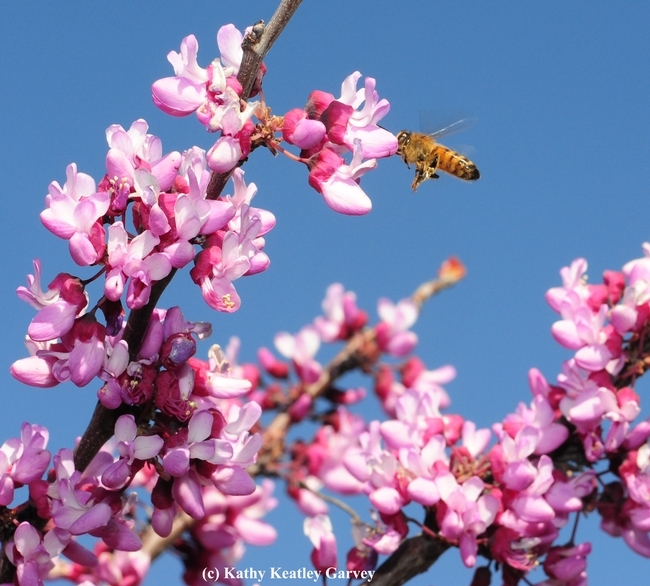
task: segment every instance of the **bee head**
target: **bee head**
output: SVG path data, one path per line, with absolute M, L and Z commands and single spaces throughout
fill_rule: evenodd
M 405 146 L 409 144 L 411 137 L 411 133 L 405 130 L 398 132 L 396 137 L 398 142 L 398 155 Z

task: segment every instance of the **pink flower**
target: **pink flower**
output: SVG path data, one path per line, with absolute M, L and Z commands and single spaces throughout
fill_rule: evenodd
M 381 298 L 378 302 L 378 313 L 382 321 L 376 328 L 377 334 L 377 340 L 381 349 L 394 356 L 400 357 L 409 353 L 417 343 L 417 335 L 408 329 L 417 321 L 418 311 L 414 303 L 409 299 L 400 300 L 396 305 L 386 298 Z
M 525 426 L 534 427 L 539 433 L 537 437 L 534 453 L 538 455 L 551 452 L 561 445 L 568 438 L 569 432 L 566 426 L 555 422 L 555 412 L 544 395 L 536 395 L 533 400 L 529 409 L 521 402 L 514 413 L 507 415 L 502 427 L 497 423 L 498 429 L 504 429 L 512 437 L 516 436 L 517 432 Z
M 270 212 L 266 210 L 254 207 L 250 204 L 257 193 L 257 186 L 253 183 L 246 184 L 244 180 L 244 171 L 240 169 L 236 169 L 233 173 L 232 178 L 234 189 L 232 196 L 226 194 L 225 199 L 231 203 L 235 209 L 235 216 L 229 221 L 229 228 L 235 232 L 242 233 L 242 227 L 245 217 L 253 218 L 257 217 L 260 223 L 259 232 L 256 237 L 260 237 L 266 234 L 275 226 L 276 220 L 275 216 Z
M 298 375 L 303 381 L 309 384 L 315 382 L 321 374 L 322 367 L 314 358 L 320 347 L 320 339 L 315 328 L 311 326 L 305 326 L 299 333 L 294 336 L 286 332 L 282 332 L 277 334 L 274 339 L 275 346 L 280 353 L 287 358 L 292 359 Z
M 198 254 L 195 260 L 195 266 L 191 273 L 192 279 L 200 286 L 202 295 L 207 304 L 215 310 L 230 313 L 238 310 L 241 305 L 241 300 L 232 282 L 244 275 L 250 269 L 249 250 L 253 246 L 249 239 L 240 245 L 239 236 L 236 232 L 228 231 L 223 239 L 222 247 L 215 246 L 205 249 Z
M 242 112 L 240 108 L 240 96 L 242 88 L 236 77 L 242 55 L 241 47 L 237 47 L 237 43 L 241 44 L 242 34 L 232 25 L 227 25 L 219 30 L 217 39 L 222 55 L 222 62 L 216 59 L 204 70 L 197 63 L 198 43 L 193 35 L 184 38 L 181 44 L 181 53 L 170 52 L 168 58 L 177 76 L 158 80 L 152 85 L 152 95 L 154 103 L 165 112 L 174 116 L 185 116 L 195 111 L 201 123 L 211 132 L 222 131 L 222 136 L 206 154 L 209 167 L 217 172 L 224 172 L 233 168 L 241 158 L 247 156 L 250 149 L 249 131 L 245 130 L 257 106 L 257 102 L 248 102 Z
M 301 148 L 306 150 L 311 149 L 322 143 L 325 137 L 326 131 L 325 125 L 319 120 L 314 120 L 307 118 L 308 114 L 303 109 L 297 108 L 288 112 L 284 117 L 284 122 L 282 131 L 284 140 Z
M 304 533 L 310 540 L 314 548 L 311 555 L 312 562 L 317 570 L 324 572 L 329 568 L 335 568 L 337 565 L 337 552 L 336 539 L 333 532 L 331 522 L 327 515 L 318 515 L 304 520 Z
M 200 67 L 197 62 L 198 42 L 194 35 L 190 35 L 182 40 L 179 54 L 173 51 L 168 54 L 168 59 L 174 68 L 177 77 L 160 79 L 152 85 L 152 97 L 155 104 L 166 113 L 175 116 L 186 116 L 197 110 L 205 101 L 207 96 L 206 85 L 209 79 L 208 71 Z
M 152 284 L 162 279 L 170 273 L 172 266 L 168 256 L 163 253 L 152 253 L 154 248 L 159 244 L 160 239 L 147 229 L 130 241 L 122 222 L 117 222 L 109 227 L 108 256 L 108 270 L 104 290 L 106 297 L 116 302 L 122 295 L 126 281 L 130 279 L 127 294 L 127 306 L 133 309 L 140 308 L 148 302 Z
M 228 24 L 221 27 L 217 33 L 217 42 L 221 57 L 221 62 L 227 70 L 228 76 L 237 76 L 243 56 L 242 42 L 244 38 L 243 34 L 232 24 Z
M 388 113 L 391 104 L 385 99 L 379 100 L 375 87 L 375 79 L 366 77 L 364 90 L 356 91 L 356 85 L 361 76 L 360 72 L 354 72 L 342 83 L 342 95 L 338 101 L 356 108 L 363 102 L 363 108 L 359 111 L 354 111 L 349 117 L 344 137 L 344 142 L 350 151 L 355 151 L 356 140 L 361 143 L 362 154 L 364 158 L 380 158 L 394 155 L 397 150 L 397 140 L 395 135 L 375 124 Z
M 117 450 L 120 456 L 118 460 L 106 468 L 102 475 L 102 483 L 109 488 L 118 489 L 123 487 L 131 473 L 131 466 L 136 459 L 143 461 L 155 457 L 160 451 L 164 442 L 158 435 L 146 436 L 142 435 L 137 437 L 137 428 L 134 415 L 122 415 L 117 420 L 115 426 L 115 440 L 117 444 Z
M 367 320 L 367 314 L 359 309 L 356 304 L 356 294 L 350 290 L 346 292 L 340 283 L 334 283 L 328 287 L 325 298 L 322 303 L 322 308 L 325 316 L 315 317 L 314 324 L 323 342 L 331 342 L 335 340 L 344 340 L 363 327 Z
M 77 175 L 76 167 L 73 163 L 67 170 L 67 181 L 62 190 L 55 181 L 50 186 L 49 193 L 46 199 L 46 208 L 40 215 L 42 223 L 53 233 L 61 238 L 69 240 L 69 251 L 74 261 L 81 266 L 92 265 L 100 259 L 104 251 L 104 228 L 99 220 L 107 212 L 110 201 L 108 193 L 102 192 L 94 192 L 88 193 L 89 189 L 94 189 L 94 181 L 88 176 L 81 174 Z
M 81 535 L 103 527 L 110 521 L 112 515 L 110 507 L 105 502 L 95 503 L 90 493 L 74 489 L 69 479 L 62 478 L 57 481 L 58 498 L 54 499 L 52 504 L 53 520 L 56 526 L 67 531 L 73 535 Z
M 104 341 L 106 336 L 105 327 L 98 323 L 90 313 L 76 320 L 74 326 L 63 338 L 61 344 L 50 344 L 45 348 L 37 351 L 37 356 L 26 360 L 31 362 L 14 363 L 12 373 L 19 378 L 22 374 L 22 370 L 31 365 L 39 368 L 39 376 L 42 376 L 47 364 L 51 370 L 51 375 L 59 382 L 70 380 L 77 386 L 84 386 L 102 371 L 105 355 Z M 38 364 L 33 358 L 39 358 L 44 364 Z
M 441 434 L 431 436 L 421 449 L 414 446 L 400 450 L 400 461 L 402 465 L 412 479 L 408 484 L 407 491 L 408 496 L 417 502 L 426 506 L 432 506 L 440 500 L 440 493 L 436 482 L 437 476 L 449 474 L 450 459 L 446 451 L 446 442 Z
M 6 441 L 0 448 L 0 505 L 5 506 L 9 505 L 13 500 L 15 487 L 30 483 L 40 478 L 48 467 L 50 460 L 50 452 L 45 449 L 49 436 L 48 430 L 40 426 L 23 423 L 20 438 L 12 438 Z
M 163 458 L 163 466 L 166 472 L 175 477 L 180 477 L 188 473 L 190 469 L 190 459 L 202 460 L 217 464 L 229 461 L 233 455 L 233 448 L 227 441 L 212 439 L 213 416 L 207 411 L 196 411 L 189 420 L 185 442 L 179 436 L 181 443 L 167 449 Z
M 57 356 L 53 355 L 41 356 L 42 351 L 46 351 L 55 345 L 49 342 L 43 343 L 38 343 L 34 342 L 28 337 L 26 341 L 26 345 L 31 355 L 29 357 L 17 360 L 10 366 L 10 374 L 17 380 L 28 385 L 40 388 L 50 388 L 59 384 L 60 382 L 54 374 L 54 367 L 58 360 Z M 60 347 L 60 343 L 56 345 Z
M 16 529 L 13 539 L 7 545 L 6 549 L 7 557 L 16 567 L 16 572 L 19 586 L 43 586 L 43 580 L 48 576 L 49 572 L 54 566 L 53 558 L 57 554 L 47 550 L 38 531 L 27 522 L 22 522 Z
M 41 266 L 40 261 L 34 260 L 35 276 L 28 275 L 29 289 L 22 287 L 18 287 L 17 296 L 40 311 L 30 324 L 28 334 L 32 340 L 39 342 L 53 340 L 67 333 L 72 327 L 77 316 L 87 307 L 88 297 L 79 279 L 66 273 L 61 273 L 49 284 L 47 292 L 42 292 L 40 282 Z
M 345 160 L 329 148 L 325 148 L 309 161 L 309 184 L 317 191 L 322 194 L 328 206 L 335 211 L 348 215 L 363 215 L 369 212 L 372 207 L 371 200 L 359 186 L 359 181 L 362 175 L 375 168 L 377 164 L 375 159 L 364 161 L 359 141 L 357 141 L 351 163 L 346 165 Z
M 204 151 L 196 146 L 184 153 L 181 174 L 186 177 L 189 189 L 188 194 L 179 194 L 174 205 L 174 225 L 175 237 L 182 242 L 191 240 L 199 234 L 209 235 L 224 227 L 232 219 L 236 212 L 232 202 L 222 199 L 215 201 L 206 199 L 207 188 L 211 174 L 208 170 Z M 169 245 L 164 249 L 168 252 Z
M 236 513 L 233 522 L 233 526 L 246 543 L 259 546 L 265 546 L 275 542 L 277 535 L 276 529 L 268 523 L 260 519 L 277 506 L 278 500 L 272 496 L 274 489 L 274 482 L 265 478 L 252 494 L 241 496 L 226 496 L 225 499 L 231 516 Z
M 252 386 L 251 382 L 245 378 L 241 378 L 232 371 L 230 364 L 221 350 L 220 345 L 212 345 L 208 352 L 209 362 L 206 369 L 195 360 L 192 364 L 195 368 L 200 367 L 199 376 L 206 393 L 210 396 L 219 399 L 234 398 L 247 393 L 251 390 Z
M 588 471 L 564 480 L 558 478 L 545 495 L 546 501 L 559 513 L 568 513 L 581 511 L 583 507 L 583 503 L 582 499 L 597 490 L 596 475 L 594 471 Z
M 543 497 L 552 484 L 553 480 L 552 472 L 553 466 L 552 460 L 547 455 L 542 455 L 539 460 L 536 467 L 536 475 L 531 483 L 524 490 L 520 490 L 518 494 L 510 504 L 510 507 L 517 517 L 527 523 L 544 523 L 550 521 L 555 517 L 555 513 L 553 509 Z
M 395 410 L 395 419 L 381 422 L 381 435 L 391 448 L 412 447 L 422 448 L 437 430 L 440 434 L 444 429 L 444 423 L 439 409 L 440 405 L 439 396 L 433 393 L 418 391 L 414 389 L 407 389 L 403 395 L 397 400 Z
M 181 162 L 181 154 L 175 151 L 163 156 L 161 140 L 157 137 L 147 133 L 148 125 L 144 119 L 137 119 L 126 132 L 121 125 L 116 124 L 109 127 L 106 131 L 106 137 L 110 148 L 106 159 L 107 175 L 115 182 L 127 184 L 132 187 L 135 185 L 135 169 L 143 168 L 151 172 L 160 187 L 161 191 L 166 191 L 172 186 Z
M 604 387 L 600 387 L 594 380 L 585 378 L 574 360 L 563 362 L 562 374 L 558 375 L 558 385 L 566 390 L 566 395 L 560 401 L 559 406 L 562 414 L 582 432 L 586 433 L 594 429 L 600 424 L 603 417 L 610 407 L 617 404 L 616 397 L 612 391 Z
M 336 430 L 331 426 L 321 427 L 316 434 L 315 442 L 308 449 L 309 455 L 319 462 L 316 473 L 328 489 L 343 494 L 358 494 L 363 490 L 364 484 L 347 469 L 346 462 L 348 457 L 353 458 L 353 453 L 358 453 L 357 447 L 361 448 L 360 441 L 362 434 L 365 438 L 366 425 L 362 418 L 352 414 L 342 407 L 337 409 L 338 423 Z M 361 455 L 364 465 L 366 464 L 365 458 Z
M 548 576 L 570 586 L 586 583 L 586 556 L 591 553 L 591 544 L 587 542 L 571 547 L 554 547 L 549 550 L 544 563 L 544 570 Z
M 448 474 L 437 477 L 436 482 L 442 500 L 446 506 L 446 510 L 440 509 L 438 513 L 441 534 L 448 539 L 458 539 L 462 561 L 468 567 L 475 566 L 478 549 L 476 538 L 488 528 L 494 521 L 499 508 L 499 504 L 496 498 L 489 494 L 482 494 L 485 484 L 475 475 L 459 486 L 452 474 Z

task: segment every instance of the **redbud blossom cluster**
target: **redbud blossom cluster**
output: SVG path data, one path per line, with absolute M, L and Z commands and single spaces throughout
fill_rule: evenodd
M 390 105 L 386 99 L 379 99 L 374 78 L 365 78 L 364 89 L 356 90 L 361 73 L 356 72 L 345 78 L 338 100 L 331 94 L 318 90 L 312 91 L 304 109 L 296 108 L 281 117 L 271 117 L 263 102 L 254 102 L 244 99 L 242 87 L 237 78 L 243 54 L 241 47 L 244 36 L 231 24 L 219 29 L 216 40 L 222 57 L 215 58 L 206 69 L 197 65 L 198 41 L 192 34 L 182 40 L 180 53 L 170 52 L 168 58 L 174 69 L 175 76 L 157 80 L 152 87 L 153 102 L 166 114 L 182 117 L 194 113 L 209 132 L 220 132 L 220 137 L 206 154 L 208 167 L 218 173 L 227 173 L 244 162 L 253 149 L 263 145 L 273 152 L 284 151 L 275 135 L 276 131 L 282 132 L 282 140 L 301 149 L 300 157 L 291 156 L 309 167 L 309 184 L 323 196 L 328 206 L 342 214 L 357 215 L 368 213 L 373 205 L 359 185 L 360 177 L 377 166 L 377 158 L 392 156 L 397 152 L 397 138 L 377 124 L 389 111 Z M 262 80 L 267 68 L 262 64 L 251 95 L 261 92 Z M 251 122 L 254 115 L 260 119 L 260 125 Z M 351 154 L 351 160 L 347 163 L 344 154 Z
M 40 261 L 35 261 L 35 274 L 28 277 L 28 286 L 18 288 L 18 296 L 39 311 L 28 327 L 28 348 L 32 357 L 13 364 L 12 374 L 29 385 L 47 387 L 69 380 L 82 387 L 101 374 L 107 380 L 121 376 L 127 367 L 128 350 L 121 339 L 123 304 L 130 309 L 139 309 L 148 303 L 153 285 L 194 260 L 195 266 L 191 273 L 207 304 L 218 311 L 231 312 L 238 309 L 241 302 L 233 283 L 239 277 L 265 271 L 270 261 L 263 251 L 265 234 L 275 225 L 272 213 L 250 206 L 257 189 L 253 184 L 246 186 L 241 169 L 233 175 L 234 194 L 219 200 L 205 199 L 210 175 L 203 150 L 195 147 L 181 154 L 176 152 L 163 156 L 159 138 L 146 133 L 147 124 L 138 119 L 128 131 L 117 125 L 107 129 L 107 139 L 111 147 L 106 158 L 107 173 L 98 186 L 91 177 L 78 171 L 74 163 L 68 166 L 66 182 L 62 188 L 56 181 L 51 184 L 41 220 L 52 233 L 68 241 L 71 258 L 80 266 L 98 266 L 105 277 L 102 300 L 88 312 L 88 297 L 82 279 L 66 273 L 59 274 L 46 289 L 42 290 Z M 135 235 L 127 231 L 126 216 L 130 205 Z M 105 325 L 99 323 L 95 317 L 97 308 L 104 313 Z M 140 357 L 148 360 L 150 352 L 145 348 Z M 203 245 L 197 255 L 196 243 Z
M 586 583 L 586 557 L 591 551 L 590 543 L 558 545 L 560 530 L 579 514 L 596 509 L 602 517 L 601 527 L 613 536 L 621 536 L 634 551 L 650 558 L 650 498 L 650 421 L 633 424 L 640 411 L 639 398 L 632 388 L 636 378 L 648 367 L 646 332 L 650 315 L 650 245 L 644 245 L 646 257 L 629 262 L 621 272 L 606 271 L 602 285 L 586 283 L 586 261 L 579 259 L 561 271 L 564 286 L 548 290 L 547 299 L 563 318 L 552 326 L 553 337 L 576 354 L 564 363 L 555 385 L 549 384 L 537 369 L 530 370 L 529 383 L 534 399 L 488 429 L 480 429 L 459 415 L 446 413 L 451 401 L 443 386 L 456 376 L 452 365 L 430 370 L 413 355 L 400 365 L 376 367 L 375 390 L 389 419 L 366 421 L 347 406 L 364 398 L 364 389 L 328 389 L 324 395 L 336 406 L 310 443 L 295 443 L 289 477 L 289 494 L 309 520 L 305 530 L 315 547 L 312 562 L 323 571 L 336 555 L 336 540 L 327 515 L 330 505 L 318 496 L 323 489 L 341 495 L 366 495 L 375 512 L 370 523 L 355 522 L 354 547 L 347 555 L 347 569 L 373 569 L 379 556 L 393 553 L 409 533 L 406 506 L 417 504 L 434 513 L 435 522 L 425 530 L 442 541 L 458 547 L 465 566 L 476 566 L 480 553 L 502 564 L 505 584 L 513 584 L 541 563 L 550 580 L 576 586 Z M 316 404 L 306 391 L 325 371 L 315 356 L 322 342 L 350 339 L 366 320 L 353 302 L 355 296 L 337 284 L 330 287 L 323 305 L 325 314 L 293 336 L 283 332 L 276 337 L 276 349 L 291 361 L 298 383 L 291 387 L 295 397 L 289 412 L 295 421 L 314 414 Z M 380 299 L 379 312 L 383 320 L 373 328 L 378 350 L 399 358 L 414 349 L 418 339 L 410 331 L 418 312 L 408 299 L 395 305 Z M 264 369 L 281 380 L 289 375 L 265 350 L 259 354 Z M 264 402 L 278 396 L 278 387 L 270 384 Z M 613 479 L 606 484 L 597 479 L 607 472 Z

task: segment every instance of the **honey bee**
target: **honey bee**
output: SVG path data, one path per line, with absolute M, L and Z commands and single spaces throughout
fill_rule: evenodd
M 416 171 L 412 186 L 414 193 L 420 184 L 426 180 L 439 178 L 438 169 L 464 180 L 470 181 L 479 179 L 480 174 L 475 164 L 466 157 L 436 141 L 438 137 L 450 134 L 467 127 L 473 123 L 474 119 L 463 119 L 431 134 L 427 134 L 403 130 L 397 134 L 398 146 L 397 152 L 410 169 L 410 164 L 414 164 Z

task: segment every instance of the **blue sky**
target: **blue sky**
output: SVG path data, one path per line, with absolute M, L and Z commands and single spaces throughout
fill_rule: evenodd
M 279 222 L 266 241 L 272 264 L 267 273 L 236 283 L 244 303 L 237 315 L 217 315 L 206 307 L 188 277 L 179 275 L 162 299 L 166 307 L 182 303 L 188 318 L 213 322 L 215 342 L 225 343 L 233 333 L 242 337 L 242 360 L 253 360 L 258 346 L 271 344 L 277 330 L 297 331 L 317 314 L 327 285 L 336 281 L 357 292 L 360 304 L 374 315 L 377 297 L 385 296 L 397 301 L 433 275 L 444 258 L 457 254 L 469 269 L 465 282 L 426 305 L 415 330 L 420 338 L 419 353 L 431 368 L 451 362 L 458 370 L 457 379 L 448 386 L 454 411 L 487 427 L 528 399 L 527 370 L 535 365 L 552 381 L 569 354 L 552 340 L 549 330 L 555 316 L 543 299 L 546 289 L 559 283 L 558 270 L 580 255 L 588 259 L 591 281 L 641 255 L 641 244 L 650 237 L 649 140 L 650 45 L 647 34 L 650 8 L 640 1 L 613 6 L 602 2 L 542 3 L 431 3 L 426 0 L 396 3 L 327 1 L 305 2 L 269 54 L 264 88 L 268 105 L 278 114 L 303 105 L 309 92 L 318 88 L 338 95 L 341 81 L 355 69 L 375 78 L 380 95 L 392 103 L 383 125 L 393 131 L 417 128 L 421 110 L 476 116 L 479 123 L 448 143 L 472 145 L 482 179 L 470 185 L 448 177 L 423 184 L 415 195 L 409 190 L 413 174 L 396 158 L 383 162 L 361 182 L 375 205 L 368 217 L 356 218 L 337 216 L 307 184 L 305 167 L 258 150 L 246 165 L 246 179 L 259 185 L 256 205 L 272 210 Z M 0 163 L 6 187 L 1 199 L 3 267 L 0 301 L 3 323 L 1 438 L 16 436 L 23 420 L 47 425 L 54 449 L 70 444 L 84 427 L 95 402 L 94 390 L 65 385 L 44 391 L 22 387 L 7 374 L 10 363 L 24 354 L 22 340 L 34 312 L 14 296 L 36 256 L 43 259 L 46 281 L 60 271 L 75 270 L 64 243 L 43 229 L 38 217 L 50 181 L 65 181 L 65 167 L 72 161 L 99 180 L 103 172 L 106 126 L 145 118 L 167 151 L 211 146 L 211 139 L 193 119 L 170 119 L 154 108 L 150 98 L 150 83 L 172 73 L 165 56 L 190 32 L 198 36 L 202 66 L 216 54 L 215 32 L 230 21 L 241 28 L 271 16 L 275 2 L 202 2 L 0 3 L 3 90 L 0 94 Z M 589 568 L 592 584 L 635 583 L 649 565 L 619 541 L 600 534 L 595 516 L 580 526 L 578 539 L 595 542 Z M 285 511 L 271 516 L 282 534 L 278 545 L 266 551 L 252 548 L 244 562 L 260 566 L 310 563 L 300 515 Z M 470 579 L 454 550 L 412 585 L 457 585 Z M 177 563 L 163 560 L 146 583 L 158 584 Z M 341 533 L 347 532 L 345 517 L 336 518 Z M 638 389 L 644 399 L 649 387 L 643 380 Z

